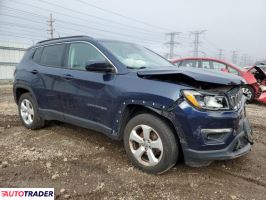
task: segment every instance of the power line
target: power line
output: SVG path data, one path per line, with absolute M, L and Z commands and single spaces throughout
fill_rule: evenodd
M 30 37 L 35 38 L 44 39 L 47 37 L 43 37 L 38 34 L 33 34 L 18 32 L 8 31 L 4 33 L 3 34 L 6 34 L 7 36 L 11 36 L 11 34 L 13 34 L 23 36 L 28 36 L 30 39 Z M 2 32 L 1 34 L 2 35 Z
M 201 42 L 200 39 L 200 35 L 204 33 L 205 32 L 207 31 L 205 30 L 199 30 L 195 31 L 191 31 L 190 33 L 194 35 L 194 43 L 193 41 L 194 47 L 194 52 L 193 50 L 194 54 L 194 57 L 198 57 L 200 51 L 199 50 L 199 46 Z
M 130 30 L 128 31 L 139 33 L 148 35 L 149 37 L 154 36 L 155 38 L 155 34 L 159 34 L 161 35 L 163 33 L 159 33 L 152 31 L 144 31 L 138 28 L 134 28 L 128 27 L 123 26 L 123 30 Z M 23 13 L 33 15 L 40 18 L 46 18 L 46 16 L 43 16 L 38 14 L 23 10 L 16 9 L 5 6 L 2 6 L 9 10 Z M 58 14 L 66 17 L 73 18 L 73 16 L 72 15 L 68 15 L 57 11 L 58 12 L 53 11 L 54 14 Z M 27 5 L 32 7 L 35 8 L 48 11 L 51 12 L 51 10 L 50 9 L 42 8 L 37 6 L 29 5 L 31 4 L 26 4 Z M 111 25 L 109 24 L 105 24 L 97 22 L 97 25 L 101 25 L 105 27 Z M 84 18 L 79 17 L 75 16 L 75 19 L 78 19 L 84 21 Z M 115 25 L 117 26 L 117 24 L 113 24 Z M 122 25 L 118 25 L 118 26 L 122 26 Z M 25 3 L 24 3 L 21 5 L 25 4 Z M 19 3 L 21 2 L 16 2 Z
M 11 30 L 6 30 L 5 33 L 9 33 L 20 34 L 30 36 L 36 37 L 34 36 L 39 37 L 40 37 L 40 36 L 44 38 L 46 38 L 46 37 L 42 35 L 41 36 L 39 32 L 35 32 L 33 29 L 33 31 L 21 30 L 9 29 Z
M 108 22 L 115 24 L 117 24 L 123 27 L 130 27 L 131 29 L 133 28 L 135 30 L 143 30 L 147 32 L 154 32 L 150 30 L 141 28 L 136 26 L 128 25 L 129 24 L 122 23 L 112 20 L 105 18 L 99 17 L 95 15 L 93 15 L 83 12 L 69 8 L 65 7 L 55 3 L 46 1 L 44 0 L 38 0 L 38 1 L 43 3 L 47 5 L 52 5 L 52 6 L 60 8 L 65 10 L 70 11 L 76 14 L 78 14 L 89 17 L 96 19 L 101 21 Z M 43 10 L 45 8 L 43 8 L 29 4 L 28 4 L 24 2 L 14 1 L 23 5 L 27 5 L 33 7 Z M 53 13 L 55 13 L 54 11 Z M 72 17 L 73 19 L 73 16 Z
M 76 0 L 79 1 L 81 3 L 82 3 L 89 6 L 105 12 L 110 13 L 117 16 L 133 21 L 139 23 L 143 24 L 147 26 L 153 27 L 157 29 L 161 29 L 160 30 L 162 29 L 169 30 L 169 29 L 163 27 L 157 26 L 154 25 L 140 20 L 129 17 L 113 11 L 106 9 L 100 7 L 84 1 L 82 0 Z
M 28 39 L 32 41 L 33 38 L 28 36 L 20 35 L 22 34 L 16 35 L 12 35 L 10 32 L 9 34 L 1 33 L 2 36 L 12 37 L 23 38 Z M 40 37 L 37 39 L 41 40 L 45 39 Z M 36 36 L 35 40 L 37 38 Z
M 179 44 L 181 43 L 175 41 L 175 36 L 179 36 L 180 34 L 180 32 L 169 32 L 171 33 L 166 33 L 167 36 L 170 36 L 170 41 L 165 43 L 167 45 L 169 45 L 169 57 L 171 60 L 174 56 L 174 47 Z
M 52 13 L 50 13 L 49 20 L 47 21 L 48 25 L 47 23 L 48 27 L 47 32 L 49 36 L 49 39 L 53 39 L 54 37 L 54 32 L 55 30 L 53 24 L 55 21 L 53 18 Z
M 110 31 L 103 29 L 95 28 L 90 26 L 82 25 L 70 22 L 69 22 L 62 20 L 57 20 L 57 22 L 65 23 L 66 24 L 76 26 L 83 28 L 86 28 L 98 31 L 109 33 L 115 35 L 117 35 L 127 37 L 133 39 L 131 38 L 135 38 L 141 41 L 141 40 L 144 41 L 148 41 L 157 43 L 161 41 L 156 40 L 144 39 L 142 38 L 144 37 L 138 37 L 133 35 L 127 34 L 116 32 Z M 41 24 L 41 22 L 30 19 L 28 19 L 24 17 L 19 17 L 14 15 L 4 14 L 0 14 L 1 15 L 10 17 L 15 18 L 19 18 L 19 19 L 28 21 L 36 23 Z
M 12 27 L 12 31 L 14 35 L 15 34 L 21 35 L 22 33 L 26 33 L 23 35 L 29 36 L 36 37 L 40 38 L 40 33 L 35 31 L 38 30 L 43 31 L 46 29 L 39 29 L 36 27 L 21 25 L 16 23 L 12 23 L 6 24 L 1 23 L 0 27 L 1 26 L 8 26 Z M 100 34 L 101 36 L 102 37 L 111 37 L 109 36 L 103 35 L 99 33 L 94 33 L 94 34 L 91 32 L 81 30 L 83 29 L 78 28 L 76 29 L 71 27 L 67 27 L 67 29 L 64 25 L 64 28 L 60 28 L 60 24 L 57 25 L 57 30 L 62 32 L 62 36 L 74 35 L 72 34 L 70 34 L 69 31 L 74 31 L 76 35 L 77 34 L 84 34 L 99 37 Z M 131 41 L 134 42 L 140 42 L 143 44 L 151 45 L 156 43 L 153 42 L 145 41 L 140 39 L 134 38 L 136 37 L 131 37 Z M 25 30 L 23 31 L 19 31 L 14 33 L 15 30 L 16 32 L 16 28 L 20 28 L 27 29 L 30 31 Z M 20 19 L 27 20 L 26 18 L 22 18 Z M 36 23 L 40 24 L 39 22 L 33 21 Z M 122 35 L 118 37 L 123 37 L 123 35 Z M 40 39 L 45 39 L 45 37 L 44 37 Z M 12 16 L 12 17 L 16 17 L 17 18 L 16 16 Z M 32 34 L 36 33 L 35 34 L 35 35 Z M 11 35 L 6 35 L 9 36 Z M 158 43 L 160 42 L 155 42 Z M 84 28 L 83 26 L 82 28 Z M 59 36 L 59 33 L 58 34 Z
M 2 25 L 7 26 L 9 26 L 15 28 L 30 29 L 32 31 L 37 31 L 35 30 L 43 31 L 46 29 L 39 29 L 41 28 L 31 26 L 27 26 L 15 23 L 9 23 L 11 22 L 5 23 L 6 22 L 1 22 L 0 26 L 4 26 Z

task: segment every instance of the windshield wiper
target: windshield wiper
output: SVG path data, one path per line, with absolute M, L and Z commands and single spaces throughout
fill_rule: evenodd
M 141 67 L 135 67 L 127 66 L 128 69 L 145 69 L 148 68 L 143 66 Z

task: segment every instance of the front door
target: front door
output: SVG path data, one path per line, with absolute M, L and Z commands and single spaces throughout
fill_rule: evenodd
M 86 71 L 85 65 L 89 61 L 95 61 L 108 62 L 102 54 L 91 44 L 83 42 L 78 42 L 76 43 L 69 44 L 65 67 L 62 71 L 62 78 L 64 81 L 65 88 L 62 96 L 63 104 L 63 109 L 65 118 L 68 122 L 90 127 L 101 127 L 101 131 L 111 131 L 111 114 L 110 110 L 112 107 L 114 97 L 113 93 L 114 87 L 115 74 L 110 74 Z

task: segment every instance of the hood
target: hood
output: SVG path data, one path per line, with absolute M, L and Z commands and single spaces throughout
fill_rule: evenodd
M 180 67 L 178 68 L 170 67 L 168 68 L 159 69 L 145 70 L 141 70 L 137 72 L 138 76 L 141 77 L 151 77 L 158 78 L 161 76 L 172 76 L 170 77 L 176 76 L 176 77 L 178 81 L 178 78 L 182 79 L 183 78 L 187 78 L 192 79 L 199 82 L 203 82 L 210 83 L 226 85 L 237 85 L 244 84 L 245 82 L 241 77 L 231 74 L 228 73 L 211 70 L 202 69 L 189 67 Z

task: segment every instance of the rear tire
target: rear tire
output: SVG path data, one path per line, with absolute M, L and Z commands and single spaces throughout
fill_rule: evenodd
M 44 127 L 45 123 L 45 120 L 39 115 L 37 107 L 37 103 L 35 101 L 32 97 L 30 93 L 24 93 L 26 94 L 22 94 L 19 100 L 18 105 L 18 109 L 20 118 L 24 126 L 29 129 L 38 129 Z
M 157 116 L 152 114 L 146 113 L 135 115 L 128 123 L 125 128 L 123 137 L 124 141 L 124 146 L 127 154 L 129 158 L 136 167 L 148 173 L 156 174 L 160 174 L 168 170 L 175 165 L 179 157 L 179 153 L 178 142 L 172 129 L 164 120 Z
M 247 103 L 252 103 L 254 101 L 255 97 L 255 92 L 253 88 L 251 86 L 247 85 L 243 85 L 242 88 L 243 93 L 247 98 Z

